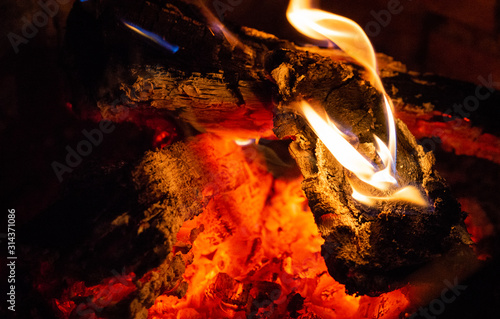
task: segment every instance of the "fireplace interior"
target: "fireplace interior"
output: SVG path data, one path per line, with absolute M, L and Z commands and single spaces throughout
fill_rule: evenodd
M 3 301 L 0 310 L 11 318 L 304 318 L 498 318 L 500 297 L 499 252 L 500 211 L 497 203 L 500 175 L 500 121 L 498 9 L 497 1 L 464 2 L 392 1 L 319 2 L 320 13 L 309 7 L 311 1 L 283 1 L 114 0 L 56 1 L 5 2 L 3 11 L 0 84 L 1 107 L 1 191 L 10 210 L 15 208 L 15 312 Z M 377 53 L 371 62 L 370 50 L 359 31 L 366 33 Z M 358 22 L 359 29 L 329 13 L 341 15 Z M 27 38 L 26 23 L 31 23 L 36 32 Z M 1 267 L 2 280 L 8 281 L 9 268 Z M 47 23 L 36 22 L 42 11 L 47 17 Z M 3 260 L 8 260 L 8 249 L 2 249 Z

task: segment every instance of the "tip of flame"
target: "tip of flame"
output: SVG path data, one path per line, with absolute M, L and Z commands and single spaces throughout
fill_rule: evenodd
M 170 43 L 158 35 L 150 31 L 143 29 L 143 28 L 136 25 L 125 20 L 121 20 L 124 25 L 130 29 L 134 31 L 144 37 L 147 38 L 153 42 L 166 49 L 172 53 L 176 53 L 179 49 L 179 46 Z

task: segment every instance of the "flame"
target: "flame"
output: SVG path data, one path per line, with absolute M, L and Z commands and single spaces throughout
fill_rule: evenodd
M 372 196 L 364 194 L 351 183 L 354 199 L 367 205 L 373 205 L 377 202 L 392 200 L 409 202 L 421 206 L 427 206 L 428 202 L 422 195 L 418 189 L 412 186 L 407 186 L 394 192 L 399 186 L 396 177 L 396 131 L 392 101 L 386 92 L 378 75 L 375 52 L 367 36 L 359 25 L 350 19 L 321 10 L 312 8 L 313 0 L 291 0 L 287 12 L 287 17 L 290 23 L 303 34 L 317 40 L 325 40 L 333 42 L 349 55 L 366 70 L 368 79 L 379 92 L 383 95 L 384 111 L 386 115 L 388 132 L 388 141 L 386 145 L 378 136 L 374 135 L 377 154 L 383 165 L 380 169 L 372 162 L 363 156 L 346 138 L 345 134 L 340 131 L 335 123 L 327 117 L 321 117 L 307 102 L 302 101 L 299 108 L 312 128 L 328 149 L 340 163 L 362 181 L 385 193 L 393 193 L 387 196 Z
M 207 6 L 205 2 L 197 0 L 196 2 L 201 12 L 205 17 L 207 21 L 209 27 L 209 31 L 215 36 L 214 31 L 222 33 L 233 49 L 238 46 L 242 48 L 245 52 L 249 52 L 248 48 L 239 40 L 237 36 L 227 29 L 227 28 L 212 12 Z
M 168 43 L 165 39 L 154 33 L 150 31 L 144 29 L 127 21 L 123 20 L 122 21 L 122 22 L 125 26 L 155 43 L 170 51 L 171 53 L 175 53 L 179 50 L 179 46 Z
M 236 139 L 234 140 L 237 145 L 242 146 L 246 146 L 251 145 L 257 142 L 258 141 L 258 137 L 257 139 L 249 138 L 251 139 Z

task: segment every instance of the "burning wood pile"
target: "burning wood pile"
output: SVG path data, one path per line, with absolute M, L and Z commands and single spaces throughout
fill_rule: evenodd
M 40 244 L 45 250 L 32 247 L 33 261 L 46 260 L 34 280 L 42 300 L 53 300 L 53 308 L 62 318 L 394 318 L 416 310 L 408 294 L 408 285 L 423 279 L 418 272 L 435 263 L 448 268 L 448 260 L 470 261 L 475 259 L 460 206 L 435 168 L 433 153 L 425 151 L 402 121 L 394 118 L 394 105 L 378 74 L 376 56 L 364 32 L 350 20 L 311 7 L 308 1 L 291 1 L 288 13 L 290 23 L 313 39 L 337 44 L 341 50 L 299 46 L 251 28 L 225 26 L 199 1 L 111 1 L 76 3 L 68 20 L 64 60 L 72 75 L 75 89 L 73 107 L 82 117 L 112 122 L 124 130 L 131 125 L 148 128 L 154 138 L 149 149 L 106 162 L 92 162 L 80 167 L 66 181 L 67 195 L 53 211 L 76 210 L 72 218 L 84 218 L 81 234 L 67 233 L 79 239 L 67 244 Z M 113 195 L 90 205 L 81 193 L 91 188 L 95 197 Z M 385 70 L 395 71 L 393 61 Z

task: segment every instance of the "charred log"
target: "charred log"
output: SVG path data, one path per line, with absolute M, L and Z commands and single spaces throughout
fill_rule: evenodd
M 64 315 L 70 318 L 93 314 L 110 318 L 144 318 L 158 296 L 165 293 L 182 297 L 188 287 L 181 278 L 191 258 L 190 249 L 197 235 L 203 229 L 192 229 L 188 240 L 178 240 L 177 233 L 184 222 L 201 213 L 214 197 L 236 190 L 243 192 L 256 185 L 241 186 L 247 182 L 242 150 L 232 142 L 227 146 L 215 135 L 203 134 L 189 140 L 176 142 L 167 148 L 147 151 L 136 159 L 103 166 L 106 158 L 99 158 L 82 166 L 66 181 L 65 194 L 56 204 L 23 230 L 39 242 L 22 246 L 33 277 L 30 284 L 37 286 L 43 298 L 58 301 L 57 309 L 68 311 Z M 222 220 L 222 228 L 229 232 L 231 227 L 227 222 Z M 236 205 L 228 200 L 225 205 Z
M 301 117 L 289 109 L 289 104 L 299 99 L 321 101 L 328 114 L 344 127 L 348 127 L 359 139 L 359 149 L 373 149 L 372 135 L 385 136 L 386 131 L 380 97 L 370 84 L 361 80 L 359 72 L 355 68 L 306 53 L 294 52 L 281 52 L 278 60 L 286 59 L 272 73 L 278 84 L 283 98 L 275 118 L 275 131 L 278 137 L 293 136 L 295 140 L 290 146 L 291 153 L 296 158 L 304 176 L 303 187 L 321 233 L 325 240 L 322 252 L 330 272 L 334 278 L 345 284 L 348 291 L 375 295 L 405 284 L 410 273 L 427 262 L 453 249 L 465 249 L 471 243 L 463 222 L 464 216 L 443 179 L 435 171 L 433 154 L 425 152 L 401 121 L 397 120 L 398 153 L 396 166 L 400 185 L 415 185 L 429 198 L 431 206 L 424 208 L 402 203 L 381 203 L 375 207 L 367 207 L 355 201 L 350 195 L 349 173 L 341 166 L 310 129 Z
M 231 31 L 215 24 L 203 9 L 180 0 L 168 3 L 127 1 L 125 5 L 107 1 L 97 11 L 100 15 L 87 17 L 100 27 L 100 61 L 107 61 L 103 72 L 107 76 L 97 76 L 79 64 L 83 53 L 70 41 L 68 47 L 70 59 L 80 79 L 91 79 L 97 86 L 87 85 L 106 118 L 116 119 L 111 111 L 118 96 L 125 97 L 119 103 L 138 109 L 156 108 L 170 112 L 181 121 L 189 123 L 198 129 L 221 133 L 230 132 L 243 138 L 270 135 L 273 101 L 280 102 L 274 118 L 274 132 L 279 138 L 294 137 L 290 150 L 304 176 L 304 188 L 321 232 L 325 239 L 324 254 L 330 273 L 353 293 L 376 295 L 404 284 L 407 276 L 422 265 L 452 249 L 465 249 L 470 243 L 463 224 L 464 215 L 443 180 L 434 169 L 434 157 L 420 147 L 403 122 L 397 121 L 399 183 L 413 185 L 429 198 L 430 207 L 420 208 L 404 203 L 381 204 L 375 208 L 367 208 L 352 199 L 346 172 L 307 126 L 302 118 L 293 111 L 293 104 L 300 99 L 319 101 L 331 117 L 358 136 L 361 149 L 373 150 L 372 135 L 386 136 L 384 115 L 380 107 L 381 97 L 368 82 L 364 81 L 360 70 L 343 57 L 335 59 L 297 47 L 291 43 L 251 29 L 242 28 Z M 154 32 L 179 48 L 177 52 L 168 52 L 134 33 L 123 25 L 125 20 Z M 73 13 L 73 23 L 69 23 L 68 38 L 76 38 L 89 32 L 76 23 L 89 9 L 77 6 Z M 404 85 L 416 81 L 409 79 Z
M 272 128 L 279 138 L 294 137 L 289 149 L 305 177 L 303 187 L 320 230 L 325 240 L 323 254 L 331 275 L 346 286 L 349 292 L 374 295 L 406 284 L 408 275 L 428 262 L 452 250 L 467 254 L 470 241 L 463 225 L 464 214 L 435 170 L 433 156 L 422 149 L 402 122 L 398 120 L 398 175 L 401 183 L 414 185 L 429 197 L 431 207 L 425 209 L 402 203 L 381 204 L 375 208 L 367 208 L 352 200 L 346 172 L 293 110 L 293 103 L 302 98 L 320 101 L 330 116 L 352 130 L 359 137 L 361 148 L 373 149 L 371 137 L 374 133 L 383 138 L 386 134 L 379 93 L 363 80 L 359 69 L 343 58 L 335 60 L 255 30 L 241 28 L 230 31 L 216 27 L 198 7 L 183 1 L 146 1 L 124 1 L 104 1 L 96 8 L 85 7 L 84 3 L 76 2 L 68 22 L 65 62 L 74 79 L 74 105 L 82 114 L 98 105 L 104 118 L 120 122 L 127 121 L 116 110 L 130 109 L 139 114 L 155 111 L 176 120 L 179 126 L 249 137 L 270 136 Z M 140 153 L 120 166 L 90 165 L 69 181 L 70 195 L 54 211 L 71 211 L 88 198 L 82 196 L 77 200 L 72 196 L 88 189 L 106 190 L 106 194 L 119 194 L 111 207 L 92 207 L 77 214 L 90 221 L 81 239 L 64 248 L 45 245 L 51 252 L 45 259 L 55 260 L 55 272 L 93 285 L 110 276 L 113 269 L 135 274 L 133 292 L 119 303 L 104 310 L 103 314 L 111 317 L 126 309 L 122 316 L 139 317 L 158 295 L 165 291 L 182 294 L 180 279 L 184 268 L 189 243 L 181 251 L 174 246 L 176 233 L 183 222 L 202 211 L 208 200 L 202 191 L 219 183 L 212 174 L 221 156 L 193 142 L 184 141 L 163 150 Z M 156 33 L 180 48 L 176 53 L 169 52 L 128 29 L 122 22 L 127 21 Z M 415 82 L 411 80 L 391 83 L 398 88 Z M 66 243 L 71 236 L 67 234 L 60 242 Z M 273 110 L 275 102 L 279 102 L 277 110 Z

